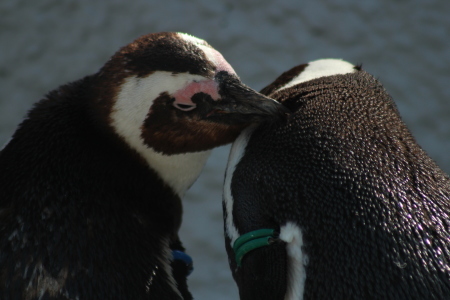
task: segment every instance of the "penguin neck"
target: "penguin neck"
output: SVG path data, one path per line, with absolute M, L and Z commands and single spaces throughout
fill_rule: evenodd
M 187 189 L 193 184 L 200 174 L 212 150 L 191 153 L 167 155 L 157 152 L 150 148 L 146 148 L 144 146 L 140 149 L 136 149 L 143 157 L 148 164 L 150 168 L 154 170 L 170 188 L 172 188 L 180 198 L 182 198 Z

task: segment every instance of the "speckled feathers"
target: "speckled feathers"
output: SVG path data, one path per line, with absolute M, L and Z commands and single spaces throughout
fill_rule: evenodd
M 400 117 L 393 101 L 378 81 L 357 66 L 352 73 L 317 78 L 272 93 L 285 83 L 282 78 L 263 90 L 295 112 L 287 121 L 269 125 L 263 124 L 252 133 L 244 153 L 234 172 L 230 190 L 234 201 L 232 215 L 233 222 L 240 234 L 261 228 L 279 228 L 290 222 L 298 225 L 303 235 L 303 251 L 308 257 L 305 285 L 300 299 L 445 299 L 450 293 L 450 180 L 417 144 Z M 250 299 L 253 291 L 265 299 L 274 299 L 289 268 L 289 259 L 280 248 L 256 250 L 250 254 L 242 269 L 236 269 L 227 236 L 227 249 L 231 259 L 231 267 L 244 299 Z M 245 285 L 249 270 L 260 264 L 287 266 L 283 271 L 275 270 L 260 277 L 273 277 L 273 286 L 265 282 L 261 286 L 256 276 L 252 286 L 259 286 L 261 291 L 255 291 L 251 285 Z M 304 70 L 305 65 L 293 69 L 293 73 Z M 285 78 L 294 78 L 287 72 Z

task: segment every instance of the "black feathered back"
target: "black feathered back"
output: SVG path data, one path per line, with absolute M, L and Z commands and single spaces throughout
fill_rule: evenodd
M 252 134 L 245 152 L 233 175 L 231 190 L 234 199 L 233 221 L 240 233 L 268 227 L 278 229 L 289 221 L 299 225 L 303 235 L 303 252 L 308 258 L 303 299 L 448 299 L 450 295 L 450 179 L 426 154 L 417 144 L 400 117 L 395 105 L 380 83 L 364 71 L 356 69 L 354 73 L 319 78 L 267 95 L 282 102 L 294 112 L 286 122 L 261 126 Z M 284 246 L 270 246 L 253 251 L 244 260 L 242 268 L 236 268 L 228 237 L 226 242 L 233 273 L 239 287 L 242 299 L 256 299 L 251 296 L 257 294 L 259 299 L 279 299 L 280 284 L 285 284 L 288 265 Z M 265 264 L 268 273 L 250 277 L 251 270 L 262 269 Z M 273 278 L 273 284 L 268 281 L 263 278 Z

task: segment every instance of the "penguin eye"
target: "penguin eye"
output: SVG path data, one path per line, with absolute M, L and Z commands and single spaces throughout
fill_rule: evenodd
M 196 108 L 196 104 L 188 104 L 174 103 L 173 106 L 183 111 L 190 111 Z

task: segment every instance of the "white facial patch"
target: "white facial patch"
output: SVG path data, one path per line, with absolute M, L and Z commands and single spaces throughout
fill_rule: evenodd
M 178 32 L 177 35 L 182 39 L 186 41 L 199 46 L 200 45 L 206 46 L 208 45 L 206 41 L 202 39 L 196 37 L 192 35 L 186 33 Z
M 355 66 L 345 61 L 337 59 L 321 59 L 308 63 L 308 65 L 299 75 L 295 77 L 289 82 L 284 86 L 276 90 L 276 92 L 291 87 L 300 83 L 319 78 L 327 76 L 340 75 L 356 72 Z
M 231 241 L 231 248 L 238 237 L 240 236 L 234 224 L 233 219 L 233 208 L 234 200 L 231 191 L 231 185 L 234 172 L 238 163 L 239 163 L 245 152 L 246 147 L 251 136 L 257 126 L 253 125 L 245 129 L 237 138 L 233 144 L 230 153 L 226 170 L 223 194 L 227 216 L 225 221 L 226 233 Z
M 126 79 L 121 88 L 117 96 L 111 112 L 112 125 L 118 135 L 144 158 L 152 169 L 156 171 L 162 179 L 182 197 L 186 191 L 198 177 L 211 151 L 171 155 L 166 155 L 155 151 L 146 145 L 141 135 L 144 122 L 149 112 L 154 100 L 159 97 L 161 93 L 166 92 L 172 95 L 184 88 L 191 82 L 205 80 L 202 76 L 185 73 L 181 73 L 174 75 L 170 72 L 157 71 L 144 78 L 131 77 Z
M 184 33 L 177 33 L 181 38 L 186 41 L 194 44 L 202 50 L 209 61 L 210 61 L 217 67 L 216 73 L 223 71 L 236 75 L 236 73 L 229 63 L 225 60 L 221 53 L 214 49 L 209 46 L 205 41 Z
M 174 189 L 181 199 L 187 191 L 199 176 L 211 152 L 211 150 L 181 154 L 167 155 L 159 153 L 150 148 L 146 148 L 144 156 L 151 168 L 155 170 L 170 187 Z
M 286 248 L 288 259 L 288 278 L 286 294 L 284 300 L 299 300 L 303 299 L 305 281 L 306 279 L 306 266 L 308 263 L 308 259 L 307 255 L 303 253 L 302 248 L 303 244 L 302 233 L 299 227 L 295 224 L 291 222 L 286 222 L 288 223 L 280 228 L 280 239 L 287 243 Z
M 231 66 L 223 57 L 219 52 L 212 48 L 205 46 L 199 46 L 203 51 L 208 59 L 209 60 L 216 66 L 216 73 L 220 72 L 221 71 L 226 71 L 227 73 L 236 75 L 235 71 Z

